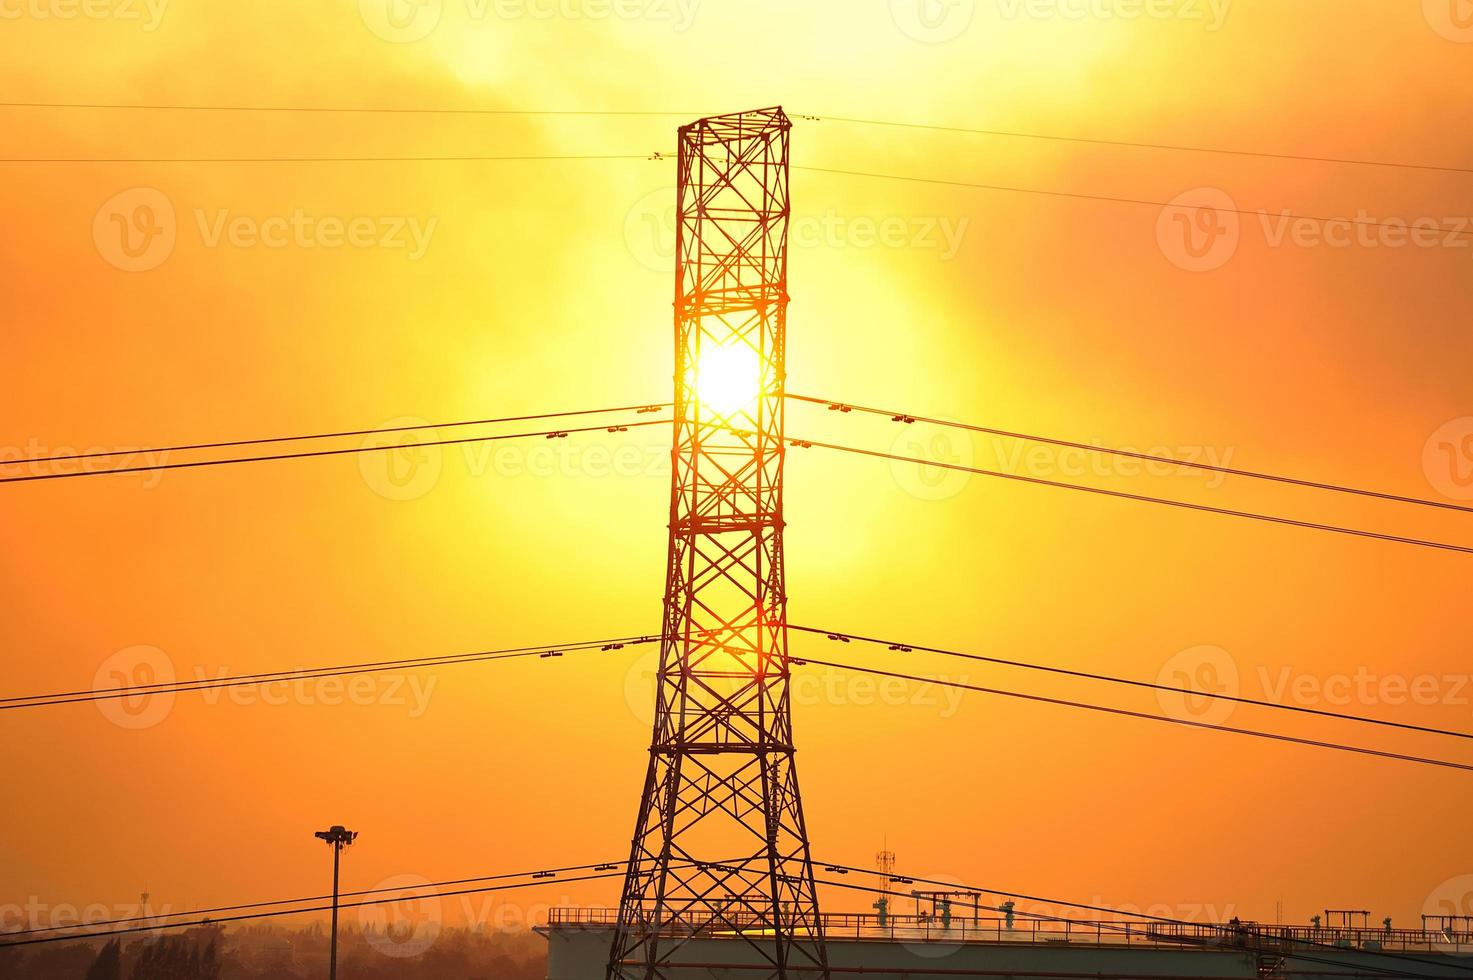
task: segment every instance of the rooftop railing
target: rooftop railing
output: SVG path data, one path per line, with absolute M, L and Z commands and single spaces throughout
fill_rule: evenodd
M 826 938 L 931 943 L 1023 943 L 1030 944 L 1274 950 L 1290 953 L 1295 946 L 1306 944 L 1337 946 L 1345 949 L 1404 951 L 1473 955 L 1473 934 L 1404 929 L 1338 928 L 1275 925 L 1250 922 L 1224 923 L 1179 923 L 1140 919 L 1096 920 L 1066 920 L 1017 912 L 1012 921 L 999 917 L 950 916 L 855 913 L 826 913 L 821 917 Z M 747 912 L 670 917 L 660 924 L 662 934 L 681 936 L 759 935 L 771 929 L 771 922 Z M 618 910 L 607 908 L 553 908 L 549 916 L 549 927 L 610 929 L 618 923 Z

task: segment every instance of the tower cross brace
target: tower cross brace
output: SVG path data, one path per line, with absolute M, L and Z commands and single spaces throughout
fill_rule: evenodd
M 607 978 L 671 978 L 692 938 L 713 935 L 745 942 L 772 978 L 828 976 L 827 957 L 794 759 L 783 559 L 784 400 L 790 121 L 779 107 L 701 119 L 679 128 L 676 232 L 674 437 L 664 618 L 650 757 L 607 972 Z M 750 392 L 730 372 L 750 374 Z M 715 382 L 735 391 L 712 397 Z

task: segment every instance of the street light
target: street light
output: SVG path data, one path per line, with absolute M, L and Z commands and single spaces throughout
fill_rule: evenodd
M 333 849 L 333 875 L 330 950 L 330 980 L 336 980 L 338 920 L 339 880 L 340 855 L 343 848 L 352 844 L 359 834 L 346 830 L 342 825 L 334 825 L 329 830 L 316 832 L 314 836 L 326 842 Z

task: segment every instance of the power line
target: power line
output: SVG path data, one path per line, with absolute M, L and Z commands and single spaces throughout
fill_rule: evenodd
M 176 929 L 327 911 L 331 911 L 331 904 L 301 908 L 259 911 L 228 916 L 151 925 L 128 926 L 103 931 L 57 936 L 45 936 L 10 942 L 0 942 L 0 949 L 13 947 L 72 941 L 81 941 L 120 935 Z M 394 902 L 449 898 L 463 895 L 493 892 L 558 883 L 574 883 L 622 876 L 622 872 L 614 871 L 606 873 L 593 873 L 570 878 L 543 878 L 506 884 L 477 887 L 410 897 L 376 898 L 350 903 L 339 903 L 339 908 L 357 908 Z
M 902 462 L 912 463 L 1036 485 L 1048 486 L 1220 515 L 1257 520 L 1276 524 L 1330 532 L 1396 543 L 1469 554 L 1473 554 L 1473 548 L 1449 543 L 1408 537 L 1257 513 L 1242 511 L 1100 488 L 998 471 L 804 439 L 790 437 L 788 441 L 801 448 L 817 447 Z
M 5 934 L 0 948 L 60 942 L 86 941 L 117 935 L 214 925 L 230 922 L 313 913 L 330 910 L 330 906 L 280 909 L 276 907 L 326 900 L 329 896 L 305 896 L 300 898 L 241 904 L 150 916 L 138 916 L 67 926 L 44 927 Z M 369 889 L 344 893 L 343 897 L 360 897 L 393 893 L 394 897 L 353 902 L 341 907 L 363 907 L 388 903 L 422 901 L 554 883 L 571 883 L 615 877 L 627 862 L 622 860 L 542 870 L 456 879 L 418 885 Z M 971 886 L 906 876 L 906 883 L 919 882 L 1058 905 L 1115 914 L 1118 910 L 1016 893 L 985 886 Z M 1111 931 L 1123 931 L 1119 924 L 1076 919 L 1020 910 L 1015 913 L 1027 918 L 1090 926 Z M 820 884 L 900 897 L 912 897 L 896 890 L 822 879 Z M 1366 951 L 1386 959 L 1468 969 L 1454 964 L 1446 964 L 1388 952 Z M 437 890 L 447 886 L 524 878 L 528 881 L 443 892 Z M 828 870 L 874 876 L 878 873 L 857 867 L 827 864 Z M 1142 919 L 1203 928 L 1202 924 L 1143 914 Z M 1327 944 L 1290 937 L 1296 945 L 1340 949 Z M 1349 964 L 1296 954 L 1299 959 L 1341 966 Z M 963 902 L 961 907 L 1003 911 L 995 906 Z M 698 862 L 684 859 L 680 864 L 699 864 L 720 869 L 723 862 Z M 211 916 L 202 919 L 173 922 L 158 922 L 184 916 Z M 272 909 L 216 918 L 219 912 Z M 588 871 L 593 873 L 560 879 L 555 876 L 572 871 Z M 1382 974 L 1396 973 L 1381 967 L 1365 967 Z M 407 896 L 401 893 L 422 889 L 431 891 Z M 1174 937 L 1186 945 L 1192 941 L 1187 937 Z M 1038 976 L 1067 976 L 1049 972 Z M 1207 928 L 1225 930 L 1219 923 Z M 1423 975 L 1401 973 L 1412 978 Z M 38 938 L 12 939 L 17 936 Z M 97 927 L 121 927 L 101 930 Z M 50 935 L 65 931 L 68 935 Z
M 642 154 L 561 155 L 436 155 L 293 157 L 0 157 L 0 164 L 270 164 L 352 163 L 517 162 L 595 161 L 626 160 L 662 161 L 674 156 L 666 150 Z M 792 169 L 827 174 L 885 179 L 1004 192 L 1032 194 L 1058 198 L 1186 210 L 1201 210 L 1197 205 L 1032 188 L 1027 188 L 869 171 L 860 171 L 792 164 Z M 1323 225 L 1344 224 L 1357 227 L 1386 227 L 1403 234 L 1410 227 L 1404 222 L 1393 224 L 1376 219 L 1313 216 L 1284 211 L 1274 216 L 1282 219 L 1311 221 Z M 1449 237 L 1470 238 L 1473 232 L 1438 225 L 1427 229 Z M 1232 207 L 1212 207 L 1216 211 L 1251 217 L 1269 213 Z
M 268 684 L 294 680 L 311 680 L 326 677 L 533 657 L 559 657 L 565 653 L 604 651 L 657 642 L 657 636 L 630 636 L 458 654 L 265 672 L 255 674 L 155 683 L 97 690 L 73 691 L 31 696 L 15 696 L 0 698 L 0 710 L 6 710 L 164 694 L 173 694 L 232 687 Z
M 788 630 L 827 636 L 831 639 L 857 641 L 868 644 L 885 645 L 892 651 L 906 652 L 919 651 L 963 659 L 1154 690 L 1194 696 L 1234 703 L 1281 710 L 1423 733 L 1473 740 L 1473 733 L 1424 726 L 1376 718 L 1212 692 L 1201 691 L 1127 678 L 919 645 L 902 641 L 889 640 L 790 624 Z
M 395 451 L 400 449 L 455 445 L 538 437 L 551 439 L 564 437 L 569 434 L 600 431 L 615 432 L 637 427 L 668 424 L 667 419 L 644 421 L 634 421 L 612 426 L 591 426 L 554 430 L 491 435 L 421 442 L 416 442 L 410 446 L 394 445 L 353 447 L 258 456 L 146 465 L 101 470 L 38 474 L 22 476 L 0 477 L 0 484 L 84 477 L 117 475 L 156 471 L 246 463 L 301 459 L 371 452 Z
M 1174 144 L 1167 144 L 1055 135 L 1016 131 L 1009 131 L 836 116 L 809 117 L 816 122 L 828 121 L 848 124 L 887 127 L 1035 140 L 1171 151 L 1297 161 L 1473 174 L 1473 168 L 1342 157 L 1320 156 Z
M 263 113 L 519 116 L 614 117 L 667 117 L 698 118 L 702 113 L 644 110 L 562 109 L 517 109 L 470 107 L 303 106 L 299 105 L 62 102 L 58 101 L 0 101 L 0 108 L 159 111 L 206 111 Z M 1356 158 L 1298 154 L 1096 138 L 815 114 L 794 114 L 798 121 L 837 123 L 1034 140 L 1297 161 L 1461 173 L 1473 173 L 1473 168 Z
M 1186 210 L 1200 210 L 1200 206 L 1169 202 L 1062 191 L 1000 185 L 870 171 L 860 171 L 793 164 L 791 169 L 826 174 L 883 179 L 1003 192 L 1039 195 L 1066 199 L 1145 206 L 1161 209 Z M 1409 226 L 1404 222 L 1392 225 L 1377 219 L 1328 217 L 1298 214 L 1285 211 L 1273 216 L 1287 220 L 1306 220 L 1324 225 L 1339 224 L 1366 227 L 1389 227 L 1400 233 L 1406 232 Z M 1232 207 L 1213 207 L 1208 209 L 1244 216 L 1255 217 L 1268 213 Z M 1442 234 L 1464 238 L 1473 237 L 1473 232 L 1439 226 L 1433 230 Z
M 29 164 L 126 164 L 131 163 L 164 164 L 373 163 L 416 162 L 546 162 L 567 161 L 660 160 L 666 157 L 659 153 L 639 154 L 489 155 L 433 155 L 281 157 L 66 157 L 43 158 L 37 157 L 0 157 L 0 163 Z
M 65 926 L 44 927 L 0 934 L 0 939 L 22 936 L 45 935 L 46 938 L 0 943 L 0 948 L 53 942 L 82 941 L 114 935 L 211 925 L 241 920 L 329 911 L 331 906 L 285 909 L 265 913 L 167 923 L 159 921 L 186 916 L 212 916 L 216 913 L 269 908 L 331 899 L 330 895 L 268 901 L 153 915 L 144 915 Z M 424 901 L 462 895 L 557 883 L 573 883 L 619 876 L 617 869 L 628 865 L 627 858 L 613 861 L 524 872 L 489 875 L 403 886 L 385 887 L 340 893 L 340 898 L 394 893 L 394 897 L 338 906 L 350 908 L 395 902 Z M 508 885 L 444 892 L 436 891 L 447 886 L 523 878 L 532 879 Z M 140 921 L 150 925 L 99 932 L 76 932 L 80 930 L 111 926 L 126 926 Z M 612 872 L 560 879 L 555 876 L 570 871 Z M 682 866 L 708 863 L 686 858 L 672 858 L 673 863 Z M 419 889 L 430 889 L 430 893 L 405 896 L 401 893 Z M 56 936 L 46 935 L 63 931 L 74 934 Z
M 332 895 L 316 895 L 297 898 L 239 904 L 152 915 L 145 915 L 67 925 L 43 927 L 0 933 L 0 939 L 124 925 L 140 922 L 154 923 L 162 920 L 187 916 L 210 916 L 225 912 L 232 912 L 330 900 Z M 626 860 L 553 868 L 531 872 L 508 873 L 449 880 L 416 885 L 385 887 L 340 893 L 340 898 L 360 897 L 391 892 L 398 893 L 413 889 L 438 888 L 456 885 L 530 877 L 534 875 L 553 875 L 574 871 L 603 871 L 626 865 Z M 71 939 L 86 939 L 85 935 L 61 937 Z M 414 901 L 400 897 L 395 901 Z
M 1179 467 L 1245 477 L 1402 503 L 1473 513 L 1473 507 L 1446 502 L 1268 473 L 1186 460 L 1039 435 L 965 423 L 790 393 L 785 397 L 798 401 L 826 405 L 832 410 L 844 413 L 852 411 L 888 417 L 893 421 L 909 424 L 920 422 L 1003 437 L 1152 462 L 1171 464 Z
M 800 662 L 838 669 L 919 682 L 1034 702 L 1074 708 L 1207 730 L 1255 737 L 1388 759 L 1473 772 L 1473 765 L 1433 758 L 1409 755 L 1364 747 L 1177 718 L 1120 708 L 986 687 L 947 680 L 831 662 L 803 657 Z
M 75 102 L 26 102 L 8 101 L 0 103 L 0 108 L 122 110 L 207 111 L 280 113 L 361 114 L 417 114 L 440 115 L 632 117 L 664 117 L 675 116 L 697 118 L 700 114 L 659 111 L 631 110 L 542 109 L 502 109 L 467 107 L 386 107 L 364 106 L 295 106 L 247 104 L 162 104 Z
M 16 466 L 33 464 L 88 460 L 129 455 L 156 455 L 166 453 L 249 446 L 298 441 L 307 441 L 384 433 L 410 432 L 423 430 L 539 420 L 576 416 L 632 412 L 645 413 L 662 410 L 672 403 L 647 403 L 617 407 L 544 413 L 539 414 L 387 427 L 332 431 L 311 434 L 253 438 L 201 443 L 45 457 L 33 457 L 14 460 L 0 460 L 0 466 Z

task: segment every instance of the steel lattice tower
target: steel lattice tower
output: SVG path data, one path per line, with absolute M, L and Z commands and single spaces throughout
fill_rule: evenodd
M 675 306 L 675 380 L 673 465 L 664 623 L 651 754 L 607 974 L 610 979 L 672 977 L 689 938 L 714 934 L 748 941 L 750 962 L 771 964 L 770 977 L 828 977 L 822 928 L 795 767 L 790 710 L 783 551 L 784 394 L 790 122 L 780 107 L 700 119 L 679 129 Z

